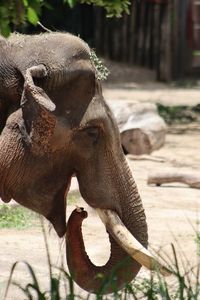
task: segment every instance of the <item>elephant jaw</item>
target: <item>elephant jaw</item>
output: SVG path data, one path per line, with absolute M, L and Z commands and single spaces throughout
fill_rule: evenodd
M 55 230 L 59 237 L 63 237 L 65 234 L 67 229 L 66 226 L 66 213 L 67 199 L 68 193 L 70 189 L 71 184 L 71 180 L 73 176 L 74 175 L 70 175 L 67 179 L 65 184 L 64 185 L 57 193 L 54 197 L 53 201 L 53 205 L 50 212 L 46 217 L 52 224 Z
M 4 194 L 6 193 L 1 192 L 0 195 L 0 199 L 5 203 L 9 203 L 12 199 L 13 198 L 9 195 Z
M 115 212 L 110 210 L 96 209 L 97 213 L 98 213 L 100 218 L 104 224 L 106 228 L 109 233 L 122 248 L 134 259 L 149 270 L 155 270 L 159 271 L 162 275 L 166 276 L 171 275 L 171 272 L 164 266 L 154 257 L 152 255 L 147 249 L 143 246 L 139 242 L 130 232 L 124 225 L 119 217 Z

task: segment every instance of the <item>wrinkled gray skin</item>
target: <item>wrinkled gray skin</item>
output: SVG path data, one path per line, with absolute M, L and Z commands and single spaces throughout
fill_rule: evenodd
M 103 98 L 100 84 L 95 75 L 95 69 L 90 61 L 89 48 L 82 40 L 69 34 L 59 33 L 49 33 L 36 36 L 27 36 L 13 35 L 7 40 L 0 38 L 0 183 L 0 197 L 7 203 L 12 197 L 21 204 L 45 216 L 53 225 L 57 233 L 61 238 L 66 232 L 66 196 L 69 188 L 71 176 L 75 173 L 77 177 L 81 194 L 87 203 L 94 208 L 100 208 L 111 209 L 117 212 L 126 226 L 143 245 L 147 247 L 147 229 L 145 216 L 141 201 L 135 184 L 121 148 L 118 129 L 113 116 Z M 106 276 L 110 269 L 127 256 L 111 237 L 111 257 L 104 269 Z M 136 275 L 140 268 L 139 264 L 130 258 L 129 265 L 119 271 L 118 289 L 122 287 L 125 275 L 129 282 Z M 81 281 L 81 275 L 77 283 L 87 290 L 94 291 L 93 287 Z M 71 267 L 71 273 L 79 272 Z M 85 278 L 94 275 L 85 274 Z M 30 69 L 33 65 L 37 68 Z

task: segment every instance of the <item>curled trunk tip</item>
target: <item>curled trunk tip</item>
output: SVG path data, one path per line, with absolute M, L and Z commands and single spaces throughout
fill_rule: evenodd
M 164 275 L 170 275 L 169 270 L 163 266 L 153 257 L 149 251 L 140 244 L 128 230 L 115 212 L 108 210 L 96 209 L 99 215 L 105 225 L 110 237 L 111 245 L 111 254 L 109 260 L 104 266 L 95 266 L 90 260 L 85 250 L 81 227 L 83 221 L 88 215 L 86 211 L 82 208 L 77 207 L 72 213 L 68 221 L 66 238 L 67 252 L 67 261 L 70 273 L 74 281 L 82 288 L 88 291 L 88 292 L 104 294 L 114 292 L 123 288 L 125 283 L 128 283 L 134 279 L 142 264 L 151 270 L 155 270 L 155 269 Z

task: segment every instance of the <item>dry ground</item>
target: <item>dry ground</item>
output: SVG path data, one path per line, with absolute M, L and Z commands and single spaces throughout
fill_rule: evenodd
M 182 130 L 170 131 L 167 135 L 165 146 L 158 151 L 153 153 L 153 156 L 165 158 L 165 162 L 155 162 L 148 160 L 143 160 L 137 161 L 129 160 L 129 163 L 140 192 L 146 212 L 149 231 L 149 237 L 150 247 L 167 251 L 168 255 L 172 257 L 170 243 L 175 243 L 179 253 L 184 252 L 191 264 L 196 264 L 196 255 L 195 232 L 198 228 L 197 222 L 200 220 L 200 190 L 189 188 L 180 184 L 169 184 L 162 187 L 147 186 L 147 177 L 152 171 L 175 167 L 198 171 L 200 168 L 200 127 L 197 123 L 196 130 L 190 130 L 187 126 Z M 0 299 L 2 299 L 4 290 L 6 285 L 12 264 L 16 261 L 20 261 L 24 260 L 30 263 L 34 268 L 42 285 L 46 288 L 48 287 L 48 270 L 46 254 L 43 236 L 39 227 L 23 230 L 10 229 L 0 230 Z M 143 77 L 137 68 L 132 74 L 128 67 L 124 72 L 129 72 L 126 78 L 132 78 L 123 82 L 119 82 L 118 76 L 105 86 L 105 95 L 108 100 L 130 100 L 153 101 L 165 103 L 166 101 L 172 105 L 180 103 L 190 105 L 196 104 L 200 102 L 200 91 L 198 86 L 191 89 L 178 89 L 162 84 L 156 84 L 153 79 L 153 73 L 147 74 L 143 71 Z M 100 264 L 105 262 L 109 255 L 109 246 L 104 228 L 95 213 L 84 203 L 80 200 L 82 205 L 89 211 L 89 217 L 85 222 L 83 230 L 87 249 L 90 256 L 93 261 Z M 59 241 L 53 230 L 48 234 L 48 238 L 52 261 L 57 266 L 64 255 L 65 258 L 65 248 L 64 241 Z M 31 280 L 25 267 L 19 266 L 15 274 L 15 279 L 20 283 L 24 283 Z M 14 286 L 10 291 L 9 295 L 7 299 L 12 300 L 21 300 L 26 298 Z M 140 275 L 147 276 L 148 272 L 142 269 Z M 68 207 L 68 216 L 75 205 Z

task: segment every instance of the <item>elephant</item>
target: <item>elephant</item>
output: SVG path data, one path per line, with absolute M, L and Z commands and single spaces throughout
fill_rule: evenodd
M 111 244 L 111 251 L 110 258 L 105 266 L 100 267 L 92 266 L 85 252 L 83 239 L 81 233 L 82 220 L 88 215 L 82 210 L 74 210 L 66 226 L 66 201 L 72 176 L 77 176 L 80 192 L 87 204 L 93 208 L 105 213 L 113 212 L 145 253 L 147 247 L 148 239 L 146 218 L 143 206 L 134 180 L 121 147 L 119 131 L 115 120 L 111 111 L 103 98 L 101 83 L 97 77 L 97 71 L 91 59 L 89 46 L 79 38 L 68 33 L 51 32 L 32 36 L 16 34 L 11 35 L 8 39 L 0 38 L 0 197 L 5 202 L 15 199 L 18 203 L 44 216 L 53 226 L 59 237 L 66 237 L 68 267 L 74 280 L 84 289 L 91 292 L 97 293 L 102 285 L 97 275 L 101 272 L 106 279 L 115 267 L 116 288 L 121 289 L 126 282 L 132 281 L 141 268 L 141 261 L 131 257 L 118 242 L 111 229 L 112 225 L 106 226 Z M 111 292 L 113 288 L 109 287 L 103 293 Z

